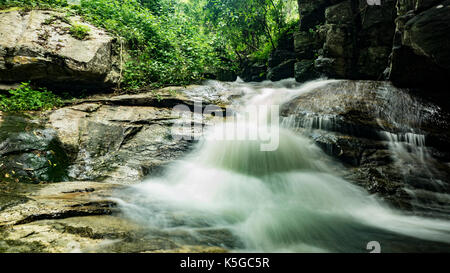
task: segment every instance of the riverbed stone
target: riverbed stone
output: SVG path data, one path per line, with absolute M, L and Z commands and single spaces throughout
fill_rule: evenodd
M 93 253 L 130 253 L 177 252 L 181 253 L 204 252 L 227 252 L 227 250 L 218 246 L 204 244 L 191 238 L 192 245 L 176 242 L 163 232 L 156 232 L 146 227 L 133 222 L 117 213 L 116 204 L 114 200 L 114 192 L 120 190 L 123 186 L 107 183 L 83 182 L 78 181 L 45 185 L 31 185 L 24 193 L 28 200 L 0 211 L 0 253 L 8 252 L 13 253 L 39 253 L 43 252 L 58 253 Z M 179 234 L 180 237 L 189 238 L 189 234 Z

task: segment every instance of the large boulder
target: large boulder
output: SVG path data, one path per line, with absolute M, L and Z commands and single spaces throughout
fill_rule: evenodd
M 116 45 L 116 39 L 101 29 L 83 22 L 81 18 L 77 16 L 68 17 L 63 13 L 53 11 L 37 10 L 28 11 L 22 10 L 13 10 L 15 11 L 0 12 L 0 57 L 0 82 L 11 83 L 30 81 L 55 88 L 70 89 L 88 89 L 109 88 L 117 84 L 120 78 L 117 57 L 114 49 Z M 84 25 L 87 32 L 87 37 L 74 37 L 71 33 L 71 27 Z
M 340 80 L 331 82 L 324 87 L 319 87 L 292 100 L 281 107 L 282 116 L 286 117 L 283 123 L 308 136 L 327 153 L 348 167 L 346 177 L 364 187 L 369 191 L 380 195 L 395 205 L 408 209 L 412 208 L 421 211 L 431 210 L 444 217 L 448 217 L 448 201 L 441 203 L 434 198 L 433 194 L 447 194 L 450 190 L 450 137 L 450 113 L 440 109 L 433 104 L 408 94 L 407 90 L 398 89 L 388 82 Z
M 8 187 L 21 182 L 40 183 L 69 181 L 108 181 L 112 183 L 131 184 L 141 181 L 146 175 L 158 175 L 164 166 L 186 154 L 203 134 L 203 129 L 229 114 L 225 109 L 232 99 L 241 95 L 239 89 L 232 93 L 227 88 L 228 84 L 213 81 L 203 86 L 172 87 L 154 91 L 147 90 L 139 94 L 118 96 L 108 95 L 97 95 L 91 98 L 76 100 L 70 105 L 51 111 L 36 114 L 33 119 L 15 114 L 0 113 L 0 189 L 4 180 Z
M 353 9 L 351 0 L 347 0 L 342 2 L 335 5 L 330 6 L 325 9 L 325 19 L 327 24 L 349 24 L 353 23 L 354 19 Z
M 353 38 L 352 40 L 353 28 L 349 25 L 331 24 L 327 25 L 328 31 L 327 30 L 326 40 L 323 47 L 323 53 L 326 58 L 331 58 L 334 62 L 324 63 L 324 65 L 328 64 L 332 65 L 330 67 L 324 66 L 320 72 L 325 74 L 328 76 L 336 78 L 351 78 L 353 67 L 353 57 L 355 53 L 355 46 Z
M 323 47 L 324 40 L 324 36 L 320 35 L 320 33 L 313 31 L 299 31 L 294 34 L 294 45 L 295 51 L 297 58 L 302 59 L 307 58 L 305 59 L 310 59 L 314 57 L 316 52 Z
M 313 28 L 324 21 L 324 14 L 325 8 L 329 6 L 333 2 L 338 2 L 333 0 L 298 0 L 299 9 L 300 15 L 300 31 L 307 31 L 311 28 Z
M 424 11 L 424 10 L 429 8 L 441 2 L 444 2 L 441 0 L 398 0 L 397 3 L 397 12 L 399 16 L 405 15 L 406 14 L 411 11 L 418 12 Z

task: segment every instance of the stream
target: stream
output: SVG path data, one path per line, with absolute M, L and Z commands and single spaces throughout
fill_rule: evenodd
M 145 226 L 155 235 L 168 237 L 181 244 L 198 244 L 224 247 L 230 251 L 251 252 L 369 252 L 373 244 L 380 246 L 383 252 L 450 250 L 450 222 L 444 219 L 423 217 L 405 213 L 391 206 L 377 196 L 369 193 L 361 187 L 343 178 L 344 167 L 324 153 L 311 139 L 292 130 L 281 121 L 272 110 L 298 96 L 337 82 L 333 80 L 317 80 L 303 84 L 297 83 L 292 79 L 279 82 L 245 83 L 238 81 L 222 87 L 242 91 L 242 96 L 235 101 L 236 115 L 209 128 L 190 154 L 168 166 L 160 176 L 148 178 L 144 182 L 117 193 L 115 198 L 124 216 Z M 392 146 L 400 157 L 403 153 L 396 137 L 391 136 Z M 277 144 L 276 149 L 266 150 L 262 148 L 269 140 L 267 136 L 272 137 L 271 142 Z M 418 137 L 407 140 L 417 146 L 417 151 L 421 151 L 422 141 Z M 254 109 L 262 109 L 257 116 L 247 117 Z M 267 138 L 252 138 L 248 135 L 263 135 Z M 237 136 L 243 132 L 247 137 L 242 138 L 225 136 Z M 212 81 L 206 85 L 220 84 Z

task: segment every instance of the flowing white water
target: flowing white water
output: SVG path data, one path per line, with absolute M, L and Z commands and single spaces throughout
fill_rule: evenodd
M 164 176 L 149 179 L 125 192 L 119 200 L 120 207 L 126 216 L 131 218 L 155 231 L 162 231 L 169 236 L 176 234 L 186 234 L 186 238 L 176 238 L 181 243 L 192 244 L 192 237 L 205 244 L 221 245 L 236 251 L 300 252 L 365 252 L 367 244 L 372 241 L 379 241 L 383 251 L 408 251 L 410 245 L 416 245 L 423 240 L 438 243 L 450 243 L 450 222 L 409 216 L 403 214 L 390 208 L 360 188 L 341 178 L 333 171 L 340 166 L 330 166 L 327 156 L 307 138 L 297 135 L 286 129 L 279 129 L 279 148 L 270 152 L 260 150 L 261 140 L 222 140 L 208 136 L 223 135 L 225 130 L 259 130 L 262 125 L 253 120 L 232 127 L 226 127 L 220 124 L 209 130 L 206 137 L 189 156 L 169 166 Z M 298 95 L 326 85 L 332 81 L 320 80 L 300 85 L 292 81 L 256 83 L 234 83 L 229 88 L 241 88 L 246 94 L 242 100 L 243 110 L 250 105 L 265 105 L 280 104 Z M 395 241 L 399 249 L 391 245 Z M 389 249 L 383 249 L 386 243 Z

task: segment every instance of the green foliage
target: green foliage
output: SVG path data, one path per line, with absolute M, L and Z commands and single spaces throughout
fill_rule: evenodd
M 293 14 L 298 16 L 296 0 L 81 0 L 81 5 L 69 6 L 66 0 L 0 0 L 0 8 L 16 6 L 38 8 L 57 8 L 80 15 L 87 21 L 119 37 L 122 42 L 120 51 L 126 53 L 121 66 L 123 87 L 137 89 L 145 86 L 156 87 L 168 85 L 184 85 L 202 80 L 207 75 L 222 71 L 237 70 L 238 62 L 250 57 L 265 61 L 276 44 L 280 34 L 295 18 Z M 70 33 L 79 40 L 86 39 L 89 31 L 80 25 L 72 25 Z
M 173 0 L 82 0 L 80 6 L 71 6 L 72 10 L 94 25 L 101 27 L 122 38 L 124 48 L 128 56 L 125 60 L 122 68 L 124 87 L 133 88 L 139 88 L 145 86 L 157 87 L 165 85 L 181 85 L 199 81 L 203 79 L 204 75 L 221 68 L 229 68 L 229 64 L 221 62 L 223 58 L 228 59 L 234 58 L 227 47 L 226 42 L 219 34 L 204 27 L 203 16 L 199 16 L 202 6 L 194 2 Z M 23 6 L 51 8 L 67 7 L 66 1 L 50 0 L 31 1 L 27 0 L 0 0 L 0 6 Z M 70 33 L 78 39 L 85 39 L 88 32 L 85 28 L 73 24 Z
M 22 83 L 20 87 L 16 89 L 8 91 L 8 95 L 4 95 L 0 94 L 0 111 L 11 112 L 19 111 L 36 110 L 44 110 L 51 109 L 58 106 L 62 105 L 61 99 L 46 89 L 45 88 L 33 89 L 29 83 Z
M 261 45 L 260 49 L 252 53 L 251 56 L 252 59 L 257 61 L 264 62 L 268 60 L 269 56 L 273 49 L 272 45 L 269 41 L 262 46 Z
M 294 20 L 285 24 L 284 27 L 280 28 L 279 32 L 274 36 L 273 43 L 276 48 L 279 44 L 279 40 L 288 35 L 293 35 L 298 25 L 298 20 Z M 256 61 L 263 62 L 267 61 L 269 58 L 270 54 L 273 50 L 273 46 L 271 42 L 266 42 L 264 45 L 260 46 L 260 48 L 256 51 L 251 54 L 251 59 Z
M 77 9 L 79 14 L 83 15 L 87 20 L 114 33 L 123 38 L 130 57 L 124 65 L 123 70 L 123 81 L 128 88 L 138 88 L 144 86 L 158 87 L 165 85 L 183 85 L 202 80 L 206 73 L 226 65 L 222 63 L 221 57 L 232 58 L 226 49 L 220 48 L 225 43 L 218 34 L 204 29 L 202 18 L 196 17 L 193 4 L 176 0 L 154 0 L 150 1 L 138 0 L 84 0 Z
M 276 41 L 282 30 L 292 21 L 297 19 L 292 14 L 298 14 L 298 11 L 292 9 L 296 4 L 296 0 L 207 0 L 206 6 L 207 19 L 211 26 L 216 26 L 222 35 L 226 37 L 238 55 L 242 58 L 252 55 L 258 59 L 267 58 L 269 52 L 276 47 Z
M 90 28 L 88 26 L 76 23 L 73 23 L 70 29 L 69 28 L 69 33 L 75 38 L 79 40 L 83 40 L 87 38 L 89 35 Z
M 66 7 L 68 6 L 67 1 L 67 0 L 0 0 L 0 8 L 4 8 L 8 7 L 17 6 L 31 8 L 38 8 L 36 7 L 43 8 Z

